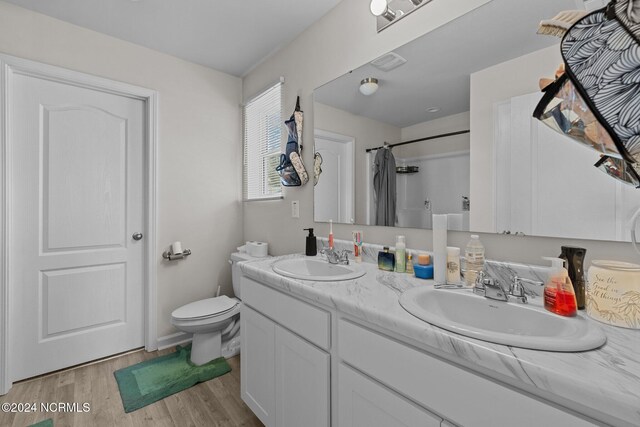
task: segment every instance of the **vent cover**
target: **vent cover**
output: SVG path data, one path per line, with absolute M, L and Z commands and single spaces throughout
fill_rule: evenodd
M 370 62 L 370 64 L 382 71 L 387 72 L 392 70 L 406 63 L 407 60 L 401 56 L 393 52 L 389 52 Z

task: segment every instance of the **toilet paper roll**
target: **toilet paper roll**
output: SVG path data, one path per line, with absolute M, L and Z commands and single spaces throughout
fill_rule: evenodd
M 268 243 L 264 242 L 248 241 L 245 245 L 246 252 L 250 255 L 254 257 L 266 257 L 268 254 Z
M 446 283 L 447 241 L 448 217 L 445 213 L 438 215 L 433 215 L 433 253 L 434 279 L 435 283 L 440 284 Z
M 182 245 L 180 241 L 175 241 L 171 246 L 172 254 L 175 255 L 179 255 L 183 253 Z

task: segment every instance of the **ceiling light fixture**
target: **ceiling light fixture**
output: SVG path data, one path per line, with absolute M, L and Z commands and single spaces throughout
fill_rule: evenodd
M 371 0 L 370 6 L 370 10 L 373 15 L 377 17 L 381 16 L 388 20 L 389 22 L 394 20 L 396 17 L 396 13 L 388 8 L 388 0 Z
M 371 77 L 363 79 L 360 83 L 360 85 L 359 89 L 362 94 L 366 96 L 372 95 L 373 94 L 377 91 L 379 86 L 378 83 L 378 79 Z
M 370 11 L 376 18 L 377 31 L 379 32 L 393 24 L 432 1 L 433 0 L 370 0 Z
M 429 113 L 435 113 L 441 110 L 440 109 L 439 107 L 432 107 L 425 110 Z

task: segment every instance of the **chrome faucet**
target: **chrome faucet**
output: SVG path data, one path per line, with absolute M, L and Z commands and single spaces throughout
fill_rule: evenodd
M 348 255 L 352 251 L 348 250 L 335 251 L 334 249 L 328 248 L 320 251 L 321 254 L 326 256 L 327 260 L 330 264 L 336 264 L 349 265 L 349 260 Z
M 544 282 L 527 279 L 516 276 L 513 276 L 509 291 L 510 295 L 514 297 L 516 301 L 524 304 L 528 302 L 528 296 L 526 292 L 526 288 L 524 287 L 523 282 L 542 287 L 544 286 Z M 529 293 L 529 297 L 533 299 L 536 295 Z
M 481 294 L 487 298 L 503 301 L 508 301 L 509 297 L 509 290 L 503 287 L 500 281 L 496 280 L 492 278 L 485 278 L 485 273 L 481 271 L 476 279 L 476 283 L 474 289 L 474 293 Z
M 495 300 L 508 301 L 511 296 L 518 302 L 524 304 L 528 303 L 528 297 L 523 282 L 533 284 L 539 286 L 544 286 L 543 282 L 536 281 L 519 277 L 516 275 L 511 278 L 511 282 L 509 288 L 504 287 L 497 279 L 490 278 L 486 278 L 486 273 L 483 271 L 477 275 L 474 291 L 475 293 Z M 535 297 L 530 294 L 531 299 Z

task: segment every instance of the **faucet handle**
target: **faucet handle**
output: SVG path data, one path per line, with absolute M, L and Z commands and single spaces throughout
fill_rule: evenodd
M 544 286 L 544 282 L 540 281 L 523 278 L 516 275 L 511 279 L 514 281 L 523 282 L 539 286 L 540 287 Z
M 484 287 L 484 281 L 486 274 L 484 271 L 485 270 L 482 270 L 478 272 L 475 280 L 475 287 L 479 289 L 485 288 Z
M 324 255 L 329 263 L 332 264 L 337 264 L 339 261 L 339 255 L 333 249 L 329 248 L 323 248 L 320 252 L 320 254 Z
M 544 282 L 524 278 L 514 275 L 510 286 L 510 294 L 515 297 L 521 302 L 526 303 L 527 301 L 527 297 L 535 298 L 536 292 L 529 292 L 529 295 L 527 295 L 527 290 L 523 283 L 523 282 L 541 287 L 544 286 Z
M 512 280 L 509 289 L 509 295 L 515 297 L 517 301 L 524 304 L 527 303 L 527 296 L 522 281 L 524 280 L 516 275 L 511 278 Z
M 349 263 L 349 259 L 348 255 L 353 252 L 352 251 L 347 249 L 344 249 L 339 252 L 339 258 L 340 262 L 348 265 Z

